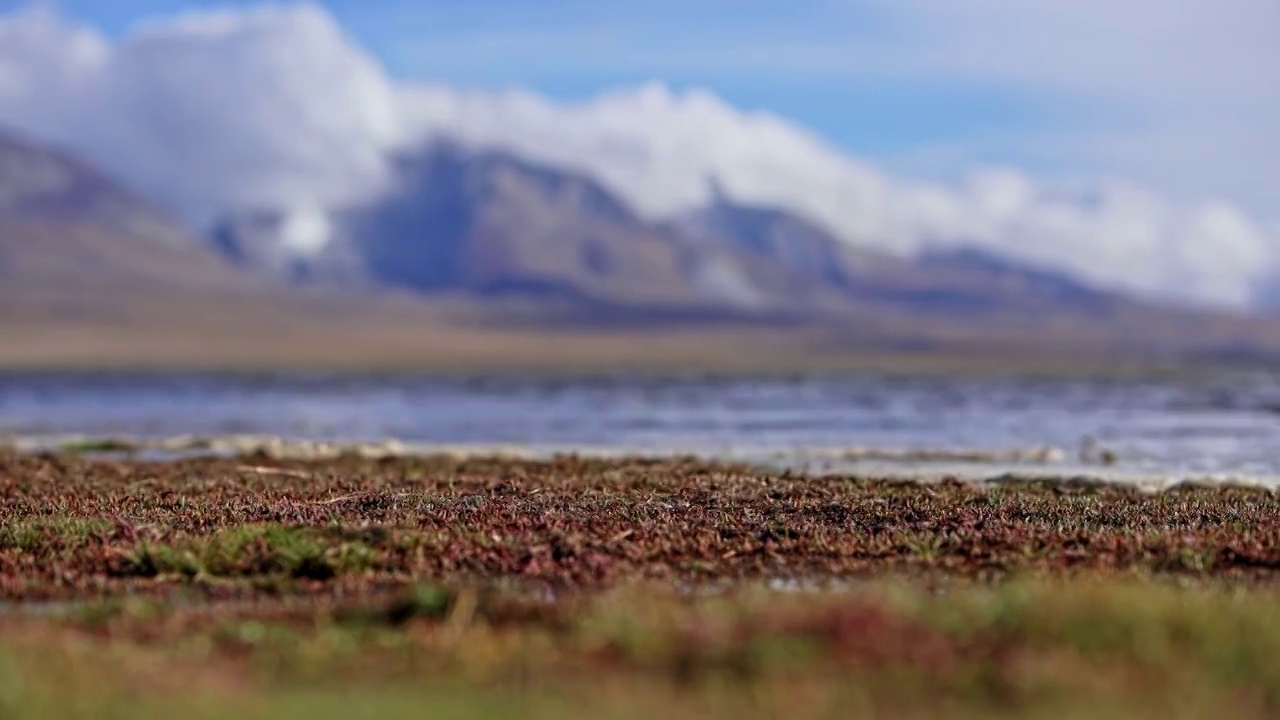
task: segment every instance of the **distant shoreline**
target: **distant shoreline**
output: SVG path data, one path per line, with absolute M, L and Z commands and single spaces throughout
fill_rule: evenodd
M 319 463 L 358 459 L 388 462 L 425 462 L 548 463 L 568 458 L 601 463 L 666 463 L 684 459 L 721 467 L 735 467 L 759 474 L 783 473 L 816 481 L 852 478 L 921 486 L 958 482 L 981 488 L 1014 487 L 1036 484 L 1055 486 L 1131 489 L 1157 493 L 1184 490 L 1243 489 L 1280 493 L 1280 476 L 1193 472 L 1148 472 L 1069 460 L 1064 449 L 1046 446 L 1007 450 L 903 449 L 856 446 L 702 452 L 673 450 L 662 452 L 623 447 L 564 446 L 511 443 L 431 443 L 398 441 L 335 441 L 256 435 L 145 437 L 92 435 L 0 436 L 0 454 L 60 456 L 72 459 L 141 461 L 158 465 L 178 461 L 257 459 L 293 463 Z
M 1092 378 L 1196 377 L 1268 370 L 1267 364 L 1061 354 L 1054 349 L 1010 351 L 994 345 L 987 351 L 904 352 L 823 348 L 786 333 L 747 335 L 730 331 L 674 331 L 626 334 L 582 334 L 559 332 L 537 335 L 433 328 L 419 335 L 368 337 L 362 333 L 285 332 L 275 336 L 239 336 L 228 331 L 218 333 L 99 331 L 80 333 L 50 333 L 51 337 L 34 337 L 23 331 L 8 332 L 0 323 L 0 373 L 62 373 L 161 374 L 178 373 L 241 375 L 316 372 L 338 374 L 391 374 L 581 376 L 602 375 L 768 377 L 800 375 L 973 376 Z

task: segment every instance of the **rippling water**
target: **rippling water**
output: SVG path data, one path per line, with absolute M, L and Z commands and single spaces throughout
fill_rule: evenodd
M 316 440 L 375 441 L 389 439 L 443 445 L 491 445 L 626 452 L 687 452 L 713 457 L 738 457 L 780 452 L 795 457 L 841 457 L 840 450 L 861 449 L 995 452 L 1048 445 L 1065 451 L 1052 465 L 1074 471 L 1084 466 L 1077 456 L 1087 438 L 1115 457 L 1110 473 L 1219 474 L 1280 478 L 1280 381 L 1266 374 L 1195 380 L 1097 381 L 959 377 L 897 378 L 862 376 L 734 379 L 703 377 L 607 377 L 580 378 L 303 375 L 14 375 L 0 375 L 0 436 L 104 435 L 159 438 L 177 435 L 257 434 Z M 982 456 L 870 457 L 864 451 L 860 463 L 910 462 L 912 468 L 979 464 Z M 998 465 L 1008 459 L 992 455 L 985 464 Z M 850 452 L 841 462 L 859 459 Z

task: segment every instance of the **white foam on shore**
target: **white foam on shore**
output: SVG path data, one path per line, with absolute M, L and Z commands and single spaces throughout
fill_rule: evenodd
M 782 468 L 813 477 L 856 476 L 907 482 L 933 483 L 951 480 L 977 484 L 993 484 L 1044 481 L 1063 483 L 1130 486 L 1147 491 L 1161 491 L 1177 487 L 1259 487 L 1280 491 L 1280 476 L 1230 473 L 1156 472 L 1118 467 L 1067 464 L 1055 466 L 1009 465 L 994 463 L 951 464 L 899 463 L 880 462 L 852 464 L 799 462 L 796 466 L 786 466 Z
M 1129 486 L 1154 491 L 1189 485 L 1211 487 L 1233 486 L 1269 488 L 1280 492 L 1280 475 L 1223 473 L 1159 472 L 1116 465 L 1068 462 L 1066 452 L 1052 447 L 995 450 L 909 449 L 862 447 L 733 447 L 659 450 L 620 446 L 583 446 L 532 444 L 448 444 L 397 441 L 361 442 L 324 441 L 251 435 L 154 438 L 49 435 L 0 438 L 0 450 L 33 453 L 76 449 L 90 453 L 100 447 L 103 453 L 161 460 L 189 457 L 261 454 L 280 459 L 324 459 L 352 455 L 365 458 L 432 457 L 544 460 L 567 455 L 598 459 L 692 457 L 703 460 L 750 464 L 776 472 L 787 472 L 815 477 L 862 477 L 928 484 L 950 480 L 979 484 L 1036 481 Z

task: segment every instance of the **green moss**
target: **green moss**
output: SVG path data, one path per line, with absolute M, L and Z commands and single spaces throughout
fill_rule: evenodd
M 94 538 L 104 536 L 112 530 L 113 522 L 104 519 L 57 516 L 49 516 L 14 522 L 0 526 L 0 550 L 9 549 L 32 552 L 54 545 L 64 547 L 84 544 Z
M 59 451 L 70 454 L 117 453 L 135 452 L 138 448 L 136 444 L 123 440 L 108 438 L 87 438 L 66 441 L 58 446 Z
M 377 551 L 360 541 L 331 542 L 316 528 L 298 528 L 269 525 L 239 527 L 219 531 L 209 537 L 193 539 L 178 545 L 144 544 L 130 554 L 124 573 L 144 577 L 173 574 L 191 577 L 201 576 L 230 578 L 259 576 L 327 580 L 339 574 L 377 567 Z

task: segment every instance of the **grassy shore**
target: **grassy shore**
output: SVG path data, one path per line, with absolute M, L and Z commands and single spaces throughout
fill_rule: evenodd
M 1280 497 L 1261 489 L 1185 488 L 1154 494 L 1114 487 L 1050 484 L 922 486 L 853 478 L 815 480 L 687 461 L 336 460 L 283 462 L 265 456 L 152 464 L 92 460 L 69 455 L 0 457 L 0 717 L 411 717 L 993 717 L 1274 717 L 1280 710 Z

